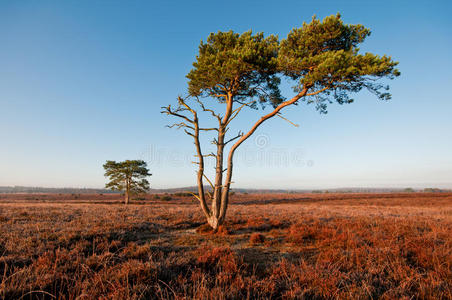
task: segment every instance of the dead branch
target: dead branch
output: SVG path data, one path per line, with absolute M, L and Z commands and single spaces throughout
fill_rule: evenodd
M 238 135 L 230 139 L 224 143 L 225 145 L 233 141 L 238 138 L 242 137 L 243 136 L 243 132 L 241 132 L 239 131 Z
M 290 124 L 293 125 L 293 126 L 298 128 L 299 126 L 299 124 L 294 123 L 288 119 L 282 116 L 281 113 L 278 113 L 275 115 L 286 121 Z

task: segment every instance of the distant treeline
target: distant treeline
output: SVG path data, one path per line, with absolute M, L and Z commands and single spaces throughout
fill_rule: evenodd
M 452 192 L 452 189 L 428 188 L 413 188 L 407 187 L 409 188 L 343 188 L 321 189 L 294 189 L 296 190 L 288 189 L 256 189 L 236 188 L 231 190 L 235 193 L 250 194 L 265 194 L 280 193 L 278 194 L 286 193 L 290 194 L 305 193 L 390 193 L 413 192 Z M 151 189 L 150 193 L 167 194 L 172 194 L 178 196 L 191 196 L 193 193 L 197 194 L 197 187 L 184 187 L 186 188 L 162 189 Z M 211 191 L 210 187 L 206 186 L 205 189 L 207 191 Z
M 82 188 L 56 188 L 34 187 L 16 186 L 12 187 L 6 186 L 0 186 L 0 193 L 49 193 L 72 194 L 89 194 L 112 193 L 119 193 L 110 190 L 104 189 Z
M 380 193 L 403 192 L 452 192 L 452 189 L 428 188 L 421 189 L 407 188 L 348 188 L 326 189 L 305 189 L 301 190 L 265 189 L 246 189 L 238 188 L 233 190 L 234 193 L 240 193 L 244 194 L 251 193 L 320 193 Z M 12 187 L 6 186 L 0 186 L 0 193 L 48 193 L 71 194 L 115 194 L 120 192 L 113 191 L 106 189 L 80 188 L 56 188 L 34 187 L 16 186 Z M 179 197 L 183 196 L 187 197 L 197 193 L 197 187 L 186 187 L 182 188 L 162 189 L 150 189 L 149 194 L 172 194 Z M 205 191 L 211 191 L 211 188 L 206 186 Z
M 421 189 L 405 188 L 392 189 L 388 188 L 369 188 L 371 189 L 363 188 L 356 188 L 354 189 L 341 189 L 313 190 L 310 192 L 315 193 L 389 193 L 412 192 L 416 192 L 435 193 L 439 193 L 452 192 L 452 189 L 428 188 Z

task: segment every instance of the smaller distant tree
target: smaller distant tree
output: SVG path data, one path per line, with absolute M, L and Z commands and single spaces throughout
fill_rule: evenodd
M 149 189 L 149 183 L 146 178 L 153 174 L 150 174 L 145 161 L 141 160 L 128 160 L 121 162 L 112 161 L 108 160 L 103 166 L 105 170 L 105 177 L 109 177 L 110 181 L 106 184 L 106 188 L 116 191 L 124 192 L 125 196 L 125 204 L 129 204 L 130 196 L 147 192 Z

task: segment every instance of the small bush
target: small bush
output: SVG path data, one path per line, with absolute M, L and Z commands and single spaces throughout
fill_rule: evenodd
M 177 192 L 179 193 L 174 193 L 174 196 L 179 197 L 189 197 L 193 196 L 193 194 L 189 192 Z

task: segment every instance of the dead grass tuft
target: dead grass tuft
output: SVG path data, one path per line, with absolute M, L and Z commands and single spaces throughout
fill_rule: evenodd
M 249 240 L 250 244 L 255 245 L 264 243 L 265 241 L 266 240 L 264 235 L 260 233 L 252 233 Z

